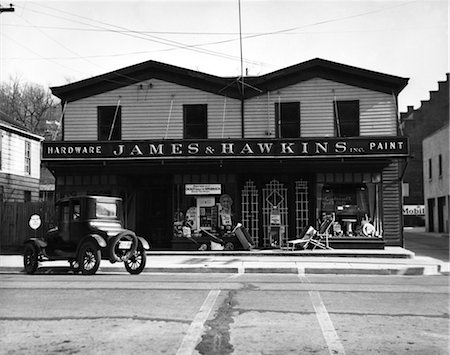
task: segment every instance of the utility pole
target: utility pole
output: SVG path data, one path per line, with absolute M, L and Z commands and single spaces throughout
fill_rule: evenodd
M 14 12 L 15 10 L 13 6 L 13 4 L 9 4 L 10 7 L 9 8 L 5 8 L 0 5 L 0 14 L 4 12 Z

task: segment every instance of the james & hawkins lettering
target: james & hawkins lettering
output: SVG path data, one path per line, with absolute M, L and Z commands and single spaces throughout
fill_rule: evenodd
M 297 158 L 330 157 L 392 156 L 408 156 L 408 142 L 406 137 L 379 138 L 366 138 L 296 139 L 240 139 L 185 141 L 167 140 L 153 141 L 147 140 L 137 141 L 61 142 L 44 142 L 43 149 L 43 160 L 66 159 L 129 159 L 144 158 L 148 159 L 167 158 L 243 158 L 247 157 L 258 158 L 280 157 Z

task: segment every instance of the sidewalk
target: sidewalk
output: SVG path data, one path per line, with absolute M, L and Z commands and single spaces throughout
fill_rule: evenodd
M 387 247 L 383 250 L 325 250 L 303 251 L 261 250 L 226 252 L 163 252 L 153 251 L 147 253 L 147 263 L 144 273 L 233 273 L 237 274 L 252 273 L 279 273 L 307 275 L 314 274 L 361 275 L 436 275 L 449 272 L 449 264 L 433 258 L 416 256 L 410 251 L 400 247 Z M 0 255 L 0 273 L 18 273 L 23 272 L 23 261 L 21 255 Z M 46 273 L 62 271 L 67 273 L 68 263 L 64 261 L 43 262 L 37 273 Z M 107 273 L 126 272 L 122 263 L 112 264 L 108 261 L 102 260 L 99 273 Z

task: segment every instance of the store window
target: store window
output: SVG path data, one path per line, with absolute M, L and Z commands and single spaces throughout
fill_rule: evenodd
M 196 178 L 201 176 L 189 175 L 178 175 L 175 179 L 174 234 L 174 238 L 193 238 L 201 236 L 205 232 L 218 236 L 231 231 L 237 222 L 236 219 L 237 214 L 236 207 L 236 189 L 234 176 L 222 175 L 205 175 L 202 180 Z
M 352 137 L 360 135 L 360 123 L 359 100 L 354 100 L 352 101 L 334 101 L 334 112 L 336 135 L 339 137 Z
M 276 130 L 278 138 L 300 138 L 300 102 L 288 102 L 286 103 L 276 103 L 275 108 Z
M 98 106 L 98 140 L 121 140 L 121 106 Z
M 204 139 L 208 138 L 207 135 L 208 126 L 207 125 L 207 105 L 183 105 L 183 107 L 184 139 Z
M 317 192 L 318 194 L 318 206 L 319 214 L 318 218 L 322 219 L 326 216 L 334 215 L 335 221 L 333 228 L 333 237 L 372 237 L 376 236 L 376 227 L 380 222 L 380 218 L 377 205 L 378 197 L 377 184 L 369 183 L 335 184 L 319 184 Z M 370 228 L 365 227 L 366 224 L 370 224 Z

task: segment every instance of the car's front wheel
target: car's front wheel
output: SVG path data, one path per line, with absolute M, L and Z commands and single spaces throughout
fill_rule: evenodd
M 38 267 L 39 257 L 39 253 L 38 249 L 35 245 L 31 244 L 26 244 L 24 252 L 24 268 L 26 273 L 29 274 L 34 274 L 36 271 Z
M 87 242 L 81 247 L 78 262 L 81 273 L 85 275 L 92 275 L 96 273 L 99 268 L 101 260 L 101 253 L 98 246 L 94 242 L 91 241 Z
M 144 249 L 140 243 L 136 250 L 131 256 L 129 259 L 124 262 L 126 270 L 131 274 L 139 274 L 144 270 L 146 263 L 146 254 Z

